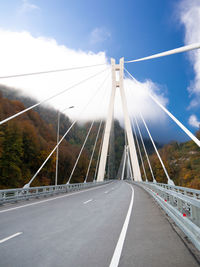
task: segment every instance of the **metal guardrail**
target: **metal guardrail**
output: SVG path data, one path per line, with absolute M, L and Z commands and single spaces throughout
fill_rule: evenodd
M 156 185 L 164 188 L 168 190 L 171 190 L 184 195 L 195 198 L 200 200 L 200 190 L 193 189 L 185 187 L 176 186 L 160 183 L 156 183 Z
M 143 187 L 147 192 L 151 194 L 154 198 L 165 211 L 174 221 L 179 228 L 183 231 L 196 247 L 200 251 L 200 190 L 198 190 L 163 184 L 144 182 L 134 182 L 134 183 Z
M 52 186 L 33 187 L 27 188 L 20 188 L 10 189 L 0 190 L 0 204 L 2 204 L 8 202 L 16 202 L 22 200 L 28 200 L 31 198 L 37 198 L 41 196 L 46 196 L 61 193 L 66 193 L 79 190 L 93 187 L 102 185 L 111 182 L 111 180 L 106 180 L 108 181 L 98 182 L 78 183 L 65 185 L 67 184 Z

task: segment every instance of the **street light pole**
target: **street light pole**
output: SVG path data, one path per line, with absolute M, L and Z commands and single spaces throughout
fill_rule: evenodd
M 59 150 L 59 146 L 57 146 L 56 155 L 56 166 L 55 181 L 55 186 L 57 186 L 58 176 L 58 166 Z M 59 139 L 60 125 L 60 113 L 61 113 L 58 109 L 57 124 L 57 144 L 59 143 Z M 61 111 L 63 112 L 68 109 L 71 109 L 75 107 L 73 106 L 71 106 Z

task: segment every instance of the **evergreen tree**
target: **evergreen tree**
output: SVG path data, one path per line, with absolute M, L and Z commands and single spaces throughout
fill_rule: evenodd
M 16 187 L 19 185 L 19 181 L 22 179 L 21 166 L 22 168 L 23 147 L 22 138 L 22 134 L 18 126 L 14 123 L 7 123 L 9 124 L 5 127 L 4 125 L 2 148 L 3 153 L 2 154 L 0 160 L 0 169 L 1 183 L 5 186 L 12 187 Z

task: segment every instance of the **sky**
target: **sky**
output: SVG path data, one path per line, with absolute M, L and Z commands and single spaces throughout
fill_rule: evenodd
M 111 88 L 110 73 L 110 57 L 115 58 L 117 63 L 121 57 L 130 60 L 150 55 L 200 41 L 200 0 L 132 0 L 116 1 L 76 0 L 72 1 L 64 0 L 10 0 L 4 1 L 0 0 L 0 76 L 38 71 L 104 63 L 105 65 L 63 73 L 8 79 L 0 79 L 0 83 L 21 89 L 23 93 L 34 97 L 39 101 L 102 71 L 102 73 L 74 88 L 57 98 L 48 102 L 56 108 L 62 110 L 69 106 L 74 105 L 74 109 L 65 111 L 73 119 L 88 119 L 99 118 L 106 115 Z M 130 114 L 135 114 L 138 118 L 138 109 L 142 112 L 155 139 L 161 142 L 168 142 L 172 140 L 182 141 L 187 139 L 186 135 L 150 100 L 145 92 L 149 91 L 164 105 L 190 130 L 194 132 L 199 129 L 200 113 L 200 50 L 184 53 L 147 61 L 125 64 L 129 72 L 137 79 L 138 84 L 126 78 L 124 82 Z M 119 95 L 117 91 L 115 115 L 122 122 L 122 115 Z M 88 106 L 84 114 L 81 110 L 91 97 L 93 101 Z

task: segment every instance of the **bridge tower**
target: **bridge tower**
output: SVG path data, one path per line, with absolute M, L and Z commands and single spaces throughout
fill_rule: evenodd
M 105 172 L 107 157 L 109 141 L 110 137 L 111 127 L 113 117 L 114 107 L 114 103 L 116 91 L 118 88 L 120 91 L 120 93 L 122 104 L 124 116 L 125 127 L 125 131 L 127 138 L 127 144 L 129 148 L 130 156 L 131 167 L 133 172 L 133 177 L 135 181 L 142 181 L 141 176 L 138 160 L 136 150 L 135 144 L 132 131 L 131 124 L 128 112 L 127 104 L 124 89 L 123 83 L 124 79 L 124 58 L 120 58 L 120 64 L 115 64 L 115 59 L 111 59 L 112 73 L 112 90 L 109 105 L 108 113 L 106 122 L 102 148 L 98 172 L 97 181 L 102 181 L 104 180 Z M 119 74 L 119 80 L 116 79 L 116 75 L 117 71 Z

